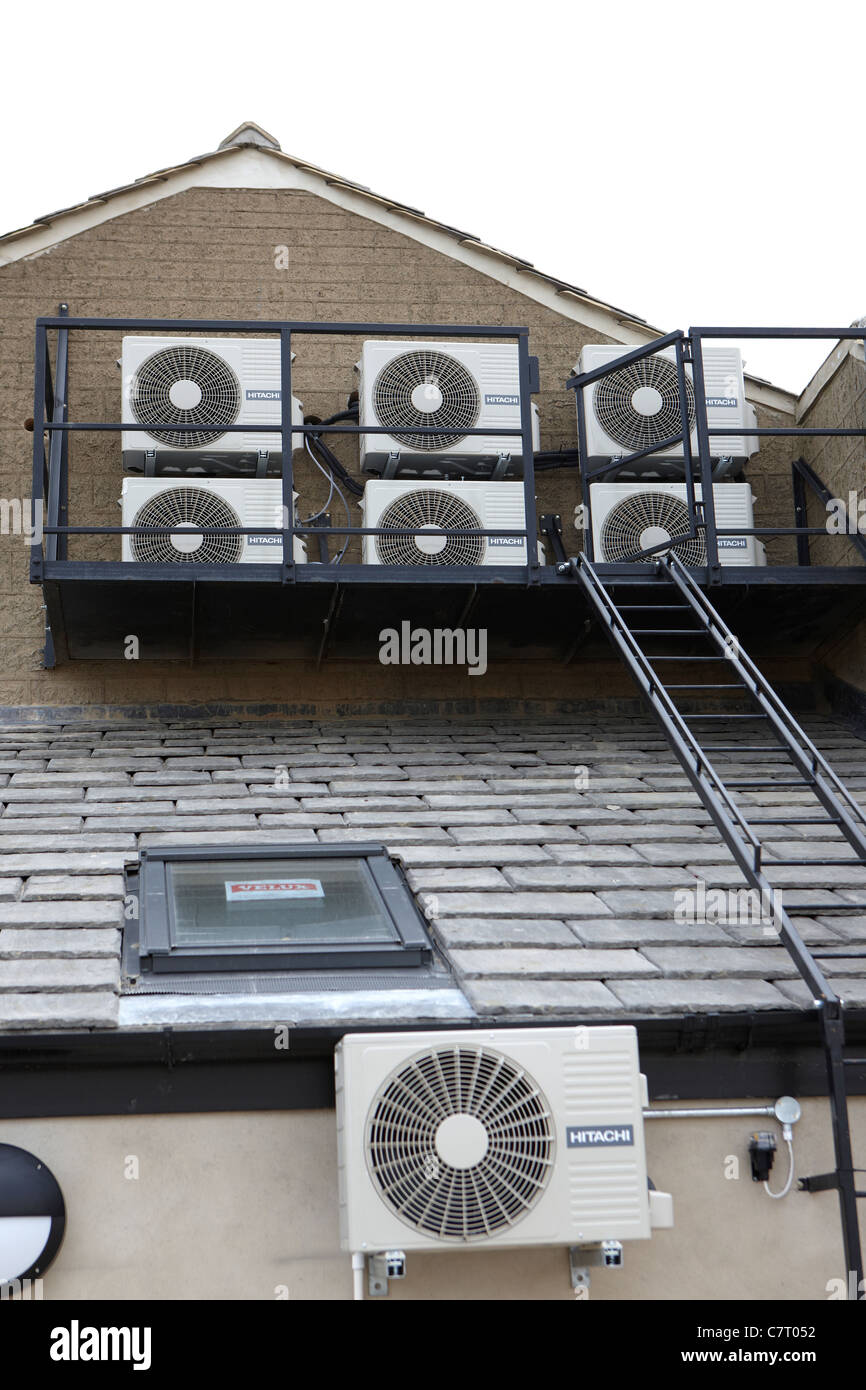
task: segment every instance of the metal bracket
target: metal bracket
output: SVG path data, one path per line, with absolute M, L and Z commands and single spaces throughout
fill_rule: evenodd
M 51 670 L 55 668 L 56 664 L 56 658 L 53 637 L 50 625 L 46 620 L 44 636 L 43 669 Z
M 621 1241 L 607 1240 L 592 1246 L 570 1247 L 568 1251 L 571 1285 L 577 1296 L 588 1298 L 591 1280 L 591 1267 L 618 1269 L 623 1267 L 623 1249 Z
M 507 452 L 500 452 L 497 456 L 497 460 L 491 474 L 491 480 L 500 480 L 506 476 L 511 460 L 511 454 Z
M 318 561 L 326 565 L 329 561 L 328 535 L 324 533 L 314 537 L 307 537 L 310 544 L 315 540 L 318 546 Z M 314 528 L 331 528 L 331 516 L 328 512 L 315 517 L 311 518 L 307 525 Z
M 830 1190 L 837 1190 L 839 1186 L 839 1175 L 835 1172 L 809 1177 L 801 1177 L 799 1181 L 799 1191 L 811 1193 Z
M 389 1279 L 403 1279 L 406 1273 L 406 1256 L 402 1250 L 389 1250 L 367 1256 L 367 1288 L 369 1297 L 384 1297 L 389 1295 Z
M 572 1287 L 576 1290 L 583 1289 L 589 1290 L 590 1280 L 590 1267 L 617 1269 L 623 1268 L 623 1247 L 621 1242 L 616 1240 L 606 1240 L 592 1246 L 570 1247 L 568 1252 Z
M 553 552 L 554 560 L 557 566 L 566 563 L 567 559 L 562 540 L 562 530 L 561 515 L 553 513 L 545 513 L 539 517 L 539 531 L 549 543 Z
M 145 476 L 150 477 L 155 476 L 156 470 L 156 451 L 148 449 L 144 453 L 144 466 L 143 471 Z
M 261 449 L 257 451 L 256 473 L 255 475 L 257 479 L 266 478 L 267 474 L 270 455 L 268 449 Z
M 578 1259 L 582 1256 L 583 1252 L 577 1248 L 571 1247 L 569 1251 L 569 1262 L 571 1286 L 578 1296 L 588 1298 L 590 1289 L 591 1279 L 589 1268 L 578 1263 Z

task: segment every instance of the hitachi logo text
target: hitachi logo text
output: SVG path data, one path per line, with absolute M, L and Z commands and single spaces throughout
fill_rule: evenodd
M 486 405 L 501 406 L 516 406 L 520 404 L 520 399 L 519 395 L 505 394 L 494 394 L 485 394 L 484 400 Z
M 581 1126 L 567 1126 L 567 1147 L 573 1147 L 630 1146 L 634 1145 L 634 1130 L 632 1125 L 623 1125 L 615 1127 Z
M 151 1369 L 151 1327 L 109 1327 L 81 1326 L 78 1320 L 72 1320 L 68 1327 L 59 1326 L 52 1329 L 51 1335 L 50 1358 L 56 1361 L 123 1361 L 132 1362 L 134 1371 Z
M 246 389 L 244 398 L 248 401 L 281 401 L 281 389 L 275 389 L 267 390 L 261 389 Z

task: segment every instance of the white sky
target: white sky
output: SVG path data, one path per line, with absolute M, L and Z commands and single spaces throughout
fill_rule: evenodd
M 448 0 L 423 5 L 366 0 L 253 5 L 154 0 L 115 4 L 44 1 L 4 12 L 0 88 L 4 141 L 0 229 L 9 230 L 83 198 L 214 148 L 241 120 L 254 120 L 277 136 L 284 149 L 456 225 L 668 330 L 697 324 L 844 325 L 866 313 L 863 73 L 866 7 L 851 0 L 730 0 L 713 4 L 682 0 L 506 3 Z M 750 371 L 800 389 L 831 346 L 754 343 L 745 352 Z

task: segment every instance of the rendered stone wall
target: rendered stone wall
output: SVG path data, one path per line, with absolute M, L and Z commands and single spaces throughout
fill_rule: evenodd
M 351 1266 L 339 1244 L 336 1126 L 332 1110 L 1 1121 L 0 1141 L 27 1148 L 49 1164 L 64 1193 L 67 1209 L 67 1237 L 43 1284 L 44 1300 L 126 1299 L 339 1300 L 352 1297 Z M 626 1245 L 622 1270 L 593 1270 L 589 1300 L 686 1300 L 824 1301 L 845 1277 L 836 1194 L 792 1194 L 773 1202 L 750 1176 L 747 1147 L 750 1130 L 774 1122 L 743 1118 L 653 1121 L 646 1124 L 648 1171 L 657 1188 L 673 1194 L 675 1227 Z M 390 1299 L 395 1300 L 573 1300 L 566 1247 L 509 1251 L 453 1250 L 409 1256 L 406 1280 L 392 1282 Z M 825 1101 L 807 1100 L 794 1136 L 798 1173 L 819 1173 L 833 1166 L 829 1116 Z M 866 1101 L 851 1102 L 855 1149 L 866 1146 Z M 771 1180 L 776 1191 L 785 1184 L 786 1158 L 782 1142 Z M 712 1101 L 711 1105 L 765 1103 L 761 1101 Z

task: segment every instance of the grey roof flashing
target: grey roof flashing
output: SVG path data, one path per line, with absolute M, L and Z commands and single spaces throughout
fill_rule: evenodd
M 126 995 L 120 1001 L 118 1024 L 121 1029 L 164 1028 L 246 1028 L 252 1025 L 293 1028 L 303 1026 L 391 1024 L 419 1023 L 447 1020 L 464 1023 L 473 1019 L 473 1010 L 458 989 L 412 989 L 367 990 L 360 987 L 346 993 L 327 991 L 246 995 Z

